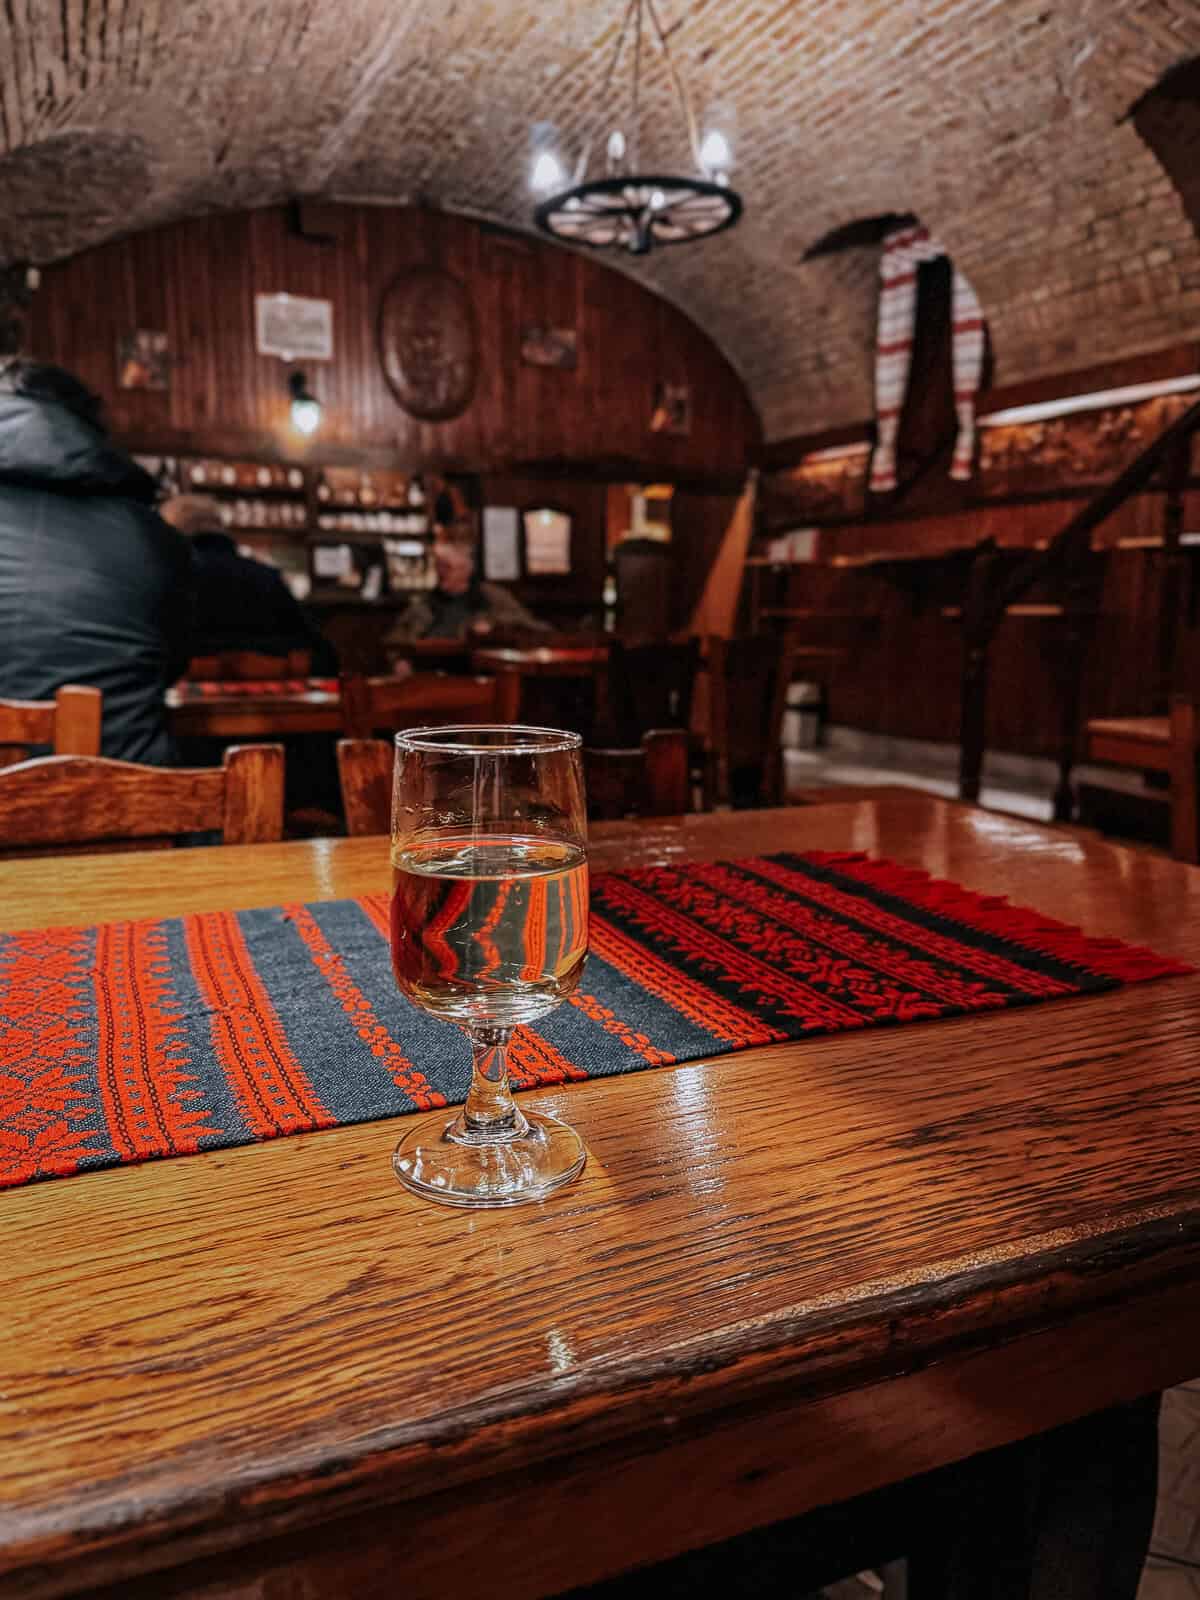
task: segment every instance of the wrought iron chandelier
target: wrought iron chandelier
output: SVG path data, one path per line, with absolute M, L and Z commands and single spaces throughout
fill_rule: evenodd
M 707 237 L 734 225 L 742 213 L 742 201 L 727 180 L 732 157 L 726 135 L 712 127 L 701 140 L 691 101 L 670 49 L 669 34 L 660 21 L 656 0 L 628 0 L 601 91 L 601 102 L 607 102 L 623 55 L 632 55 L 628 135 L 605 108 L 606 125 L 611 128 L 605 145 L 605 175 L 587 178 L 595 137 L 589 134 L 569 186 L 557 190 L 565 175 L 557 156 L 545 140 L 535 154 L 533 187 L 551 193 L 535 208 L 535 221 L 542 230 L 565 241 L 600 248 L 622 248 L 635 255 L 646 255 L 655 246 L 684 243 Z M 640 122 L 644 35 L 661 56 L 680 102 L 695 174 L 639 173 Z

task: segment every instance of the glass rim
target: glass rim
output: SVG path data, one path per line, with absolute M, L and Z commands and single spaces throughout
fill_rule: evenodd
M 394 735 L 394 744 L 397 751 L 448 753 L 461 756 L 546 754 L 578 750 L 582 747 L 582 735 L 568 730 L 517 724 L 451 724 L 402 730 Z M 471 735 L 511 735 L 507 741 L 492 743 L 470 741 Z

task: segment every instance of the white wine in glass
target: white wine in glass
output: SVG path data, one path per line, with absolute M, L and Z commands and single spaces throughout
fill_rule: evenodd
M 467 1029 L 473 1050 L 472 1084 L 462 1111 L 440 1130 L 420 1123 L 399 1143 L 392 1161 L 400 1183 L 426 1198 L 457 1206 L 504 1206 L 540 1199 L 578 1176 L 587 1155 L 575 1130 L 542 1113 L 522 1113 L 509 1088 L 506 1053 L 513 1028 L 545 1016 L 570 996 L 579 982 L 587 952 L 588 882 L 580 736 L 555 730 L 519 727 L 452 727 L 397 734 L 392 835 L 391 949 L 396 980 L 409 999 L 432 1015 Z

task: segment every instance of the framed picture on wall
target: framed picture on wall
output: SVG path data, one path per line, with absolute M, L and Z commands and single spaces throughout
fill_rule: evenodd
M 572 518 L 567 514 L 547 506 L 526 511 L 523 518 L 525 539 L 525 566 L 527 575 L 531 577 L 569 575 L 571 570 L 571 544 Z
M 119 337 L 117 344 L 117 371 L 118 387 L 122 389 L 166 391 L 170 386 L 170 368 L 171 364 L 168 335 L 164 332 L 140 329 Z
M 575 369 L 577 362 L 577 334 L 574 328 L 558 328 L 530 325 L 522 329 L 520 350 L 522 362 L 530 365 L 567 370 Z
M 650 425 L 650 431 L 678 435 L 687 435 L 691 433 L 692 413 L 690 386 L 686 384 L 675 384 L 659 381 L 655 387 Z

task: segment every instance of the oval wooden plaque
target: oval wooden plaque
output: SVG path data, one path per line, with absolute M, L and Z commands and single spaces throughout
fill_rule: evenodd
M 419 267 L 401 273 L 385 291 L 379 317 L 379 352 L 385 377 L 397 401 L 411 415 L 426 420 L 446 420 L 460 415 L 471 402 L 478 374 L 478 342 L 475 315 L 466 288 L 458 278 L 437 267 Z

